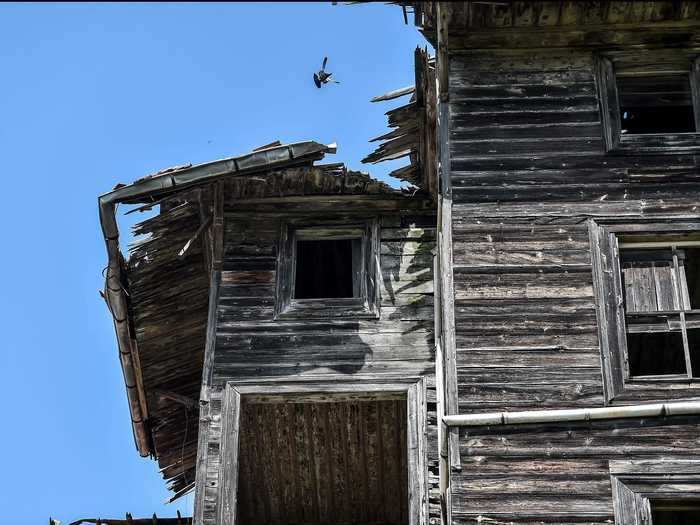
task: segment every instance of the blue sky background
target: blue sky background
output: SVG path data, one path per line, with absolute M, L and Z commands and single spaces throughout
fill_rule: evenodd
M 139 458 L 134 447 L 111 319 L 99 295 L 106 257 L 98 223 L 96 197 L 120 182 L 125 183 L 164 167 L 231 156 L 272 141 L 313 140 L 338 143 L 338 154 L 327 158 L 382 177 L 388 166 L 361 166 L 360 159 L 373 148 L 366 140 L 385 132 L 384 112 L 397 104 L 369 104 L 371 96 L 413 83 L 413 48 L 426 43 L 412 25 L 405 26 L 399 7 L 382 5 L 316 4 L 180 4 L 0 5 L 0 157 L 4 195 L 0 211 L 0 317 L 3 329 L 0 345 L 0 390 L 5 408 L 0 435 L 3 474 L 0 478 L 0 522 L 14 525 L 45 523 L 50 515 L 66 523 L 81 517 L 123 517 L 126 510 L 138 516 L 190 514 L 192 496 L 164 506 L 167 494 L 155 462 Z M 341 83 L 317 90 L 310 79 L 325 54 L 329 56 L 328 68 Z

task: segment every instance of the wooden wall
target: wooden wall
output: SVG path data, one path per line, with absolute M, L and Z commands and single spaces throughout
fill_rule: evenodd
M 694 155 L 609 156 L 604 151 L 591 52 L 582 47 L 565 49 L 483 50 L 453 52 L 450 58 L 450 131 L 457 366 L 460 413 L 526 409 L 596 407 L 604 404 L 587 226 L 587 218 L 648 218 L 671 217 L 700 218 L 700 175 Z M 611 495 L 605 458 L 645 455 L 684 456 L 697 442 L 698 427 L 694 425 L 649 431 L 632 428 L 619 432 L 600 427 L 571 435 L 565 432 L 538 435 L 539 430 L 484 439 L 462 435 L 460 448 L 464 470 L 453 475 L 453 510 L 456 523 L 474 523 L 479 515 L 497 520 L 491 523 L 601 523 L 611 518 Z M 593 503 L 595 515 L 585 516 Z
M 461 433 L 462 472 L 452 479 L 453 524 L 488 523 L 494 525 L 517 524 L 610 524 L 614 522 L 608 461 L 620 459 L 655 459 L 660 457 L 678 459 L 697 459 L 697 451 L 700 444 L 700 417 L 639 420 L 605 421 L 584 424 L 551 426 L 534 425 L 497 429 L 477 429 Z
M 237 517 L 243 525 L 303 523 L 308 524 L 364 524 L 401 525 L 407 523 L 408 502 L 407 497 L 406 402 L 402 400 L 356 401 L 346 402 L 298 403 L 244 403 L 241 423 L 239 505 Z
M 210 390 L 209 429 L 206 436 L 207 464 L 203 503 L 204 523 L 215 523 L 221 429 L 221 392 L 227 381 L 329 379 L 356 380 L 360 383 L 384 375 L 425 376 L 428 382 L 428 408 L 430 508 L 434 524 L 439 518 L 437 495 L 437 440 L 434 371 L 432 252 L 435 245 L 435 215 L 429 211 L 401 211 L 403 204 L 397 202 L 387 207 L 376 202 L 339 204 L 327 196 L 296 202 L 246 204 L 245 200 L 227 201 L 225 211 L 225 255 L 216 318 L 216 344 Z M 343 217 L 379 217 L 381 242 L 381 317 L 376 320 L 274 320 L 276 256 L 282 221 L 289 217 Z M 429 210 L 429 205 L 413 207 Z

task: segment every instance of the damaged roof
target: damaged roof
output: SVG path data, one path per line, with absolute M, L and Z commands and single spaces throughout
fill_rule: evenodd
M 308 141 L 289 144 L 272 143 L 242 155 L 200 164 L 172 167 L 139 179 L 128 185 L 119 185 L 99 198 L 100 220 L 107 248 L 108 264 L 103 295 L 113 318 L 136 446 L 140 455 L 155 457 L 175 499 L 191 490 L 194 484 L 199 417 L 198 413 L 209 304 L 209 269 L 204 240 L 211 222 L 214 185 L 221 188 L 229 202 L 249 202 L 261 199 L 338 195 L 369 195 L 393 199 L 402 198 L 403 193 L 363 173 L 347 170 L 342 163 L 314 164 L 336 150 L 335 146 Z M 128 259 L 120 253 L 116 208 L 119 203 L 142 205 L 133 211 L 159 206 L 159 213 L 134 227 L 135 241 L 131 244 Z
M 435 62 L 428 55 L 427 51 L 419 47 L 415 51 L 415 85 L 401 88 L 373 98 L 371 102 L 381 102 L 394 100 L 411 94 L 410 100 L 405 104 L 387 112 L 388 124 L 392 131 L 370 140 L 370 142 L 380 142 L 379 146 L 361 161 L 374 164 L 381 162 L 404 158 L 408 158 L 408 164 L 391 172 L 390 175 L 419 188 L 429 194 L 436 195 L 436 134 Z

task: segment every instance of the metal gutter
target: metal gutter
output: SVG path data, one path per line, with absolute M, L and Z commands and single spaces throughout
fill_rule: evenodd
M 129 325 L 128 293 L 122 282 L 124 260 L 119 248 L 119 233 L 116 218 L 116 207 L 118 203 L 132 203 L 147 202 L 161 195 L 208 182 L 224 175 L 242 175 L 270 170 L 322 159 L 326 153 L 336 153 L 336 144 L 325 145 L 312 141 L 306 141 L 286 145 L 274 146 L 243 155 L 167 171 L 141 179 L 129 185 L 120 187 L 98 198 L 100 222 L 107 249 L 108 261 L 105 279 L 104 297 L 113 318 L 121 365 L 124 378 L 136 447 L 141 457 L 154 454 L 150 433 L 147 427 L 146 399 L 141 377 L 141 372 L 133 334 Z
M 700 401 L 690 401 L 688 402 L 675 402 L 656 404 L 605 407 L 601 408 L 550 410 L 510 412 L 500 412 L 460 415 L 446 415 L 443 419 L 444 423 L 449 427 L 491 426 L 542 423 L 572 422 L 644 417 L 657 417 L 681 415 L 700 415 Z

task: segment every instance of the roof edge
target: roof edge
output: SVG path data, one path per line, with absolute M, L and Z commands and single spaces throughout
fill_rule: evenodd
M 322 159 L 326 153 L 336 153 L 336 144 L 325 145 L 312 141 L 305 141 L 285 145 L 275 146 L 236 157 L 232 157 L 196 165 L 171 169 L 140 179 L 129 185 L 121 186 L 98 197 L 99 219 L 105 241 L 108 258 L 103 296 L 113 319 L 122 371 L 125 383 L 135 445 L 140 455 L 146 457 L 155 454 L 147 423 L 146 402 L 138 356 L 134 347 L 135 341 L 129 324 L 130 314 L 128 302 L 128 292 L 124 289 L 122 267 L 123 257 L 119 248 L 119 233 L 116 217 L 116 207 L 118 203 L 137 203 L 162 194 L 200 184 L 224 175 L 245 174 L 273 169 Z

